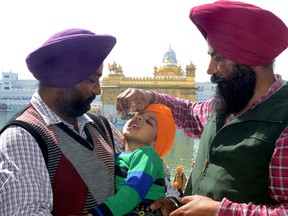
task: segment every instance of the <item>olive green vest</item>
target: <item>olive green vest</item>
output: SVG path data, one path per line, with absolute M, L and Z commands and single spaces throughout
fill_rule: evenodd
M 224 119 L 217 119 L 215 113 L 211 115 L 203 132 L 199 146 L 197 157 L 193 171 L 185 191 L 185 195 L 197 194 L 210 197 L 215 200 L 221 201 L 225 197 L 234 202 L 239 202 L 246 203 L 251 202 L 258 203 L 273 203 L 269 195 L 268 186 L 269 166 L 272 155 L 274 151 L 276 141 L 279 136 L 288 125 L 288 86 L 287 84 L 271 97 L 253 109 L 234 119 L 224 126 Z

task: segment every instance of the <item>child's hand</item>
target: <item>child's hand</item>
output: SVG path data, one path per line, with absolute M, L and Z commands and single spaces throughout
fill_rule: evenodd
M 161 209 L 162 215 L 164 216 L 168 216 L 171 212 L 175 210 L 179 207 L 178 202 L 174 201 L 178 199 L 175 198 L 168 197 L 166 198 L 159 199 L 154 202 L 150 205 L 150 209 L 153 211 L 157 209 Z

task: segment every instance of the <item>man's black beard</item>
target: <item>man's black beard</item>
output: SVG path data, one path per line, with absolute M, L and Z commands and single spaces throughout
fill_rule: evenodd
M 57 109 L 62 115 L 70 117 L 76 117 L 81 116 L 85 113 L 92 107 L 90 105 L 96 96 L 86 99 L 85 100 L 81 92 L 75 87 L 70 87 L 72 88 L 64 89 L 57 95 L 56 99 Z
M 253 96 L 256 84 L 256 75 L 254 71 L 251 67 L 239 64 L 234 64 L 232 73 L 227 79 L 219 77 L 215 74 L 211 78 L 212 83 L 218 84 L 216 88 L 214 109 L 218 116 L 227 116 L 225 115 L 236 113 L 240 111 L 247 105 L 249 101 Z

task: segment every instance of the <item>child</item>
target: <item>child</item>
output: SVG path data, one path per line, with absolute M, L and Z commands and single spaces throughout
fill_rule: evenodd
M 127 121 L 123 129 L 125 145 L 125 152 L 123 152 L 116 157 L 116 194 L 108 199 L 90 212 L 94 215 L 103 215 L 107 216 L 112 215 L 161 215 L 160 211 L 152 213 L 149 207 L 154 200 L 165 197 L 166 186 L 165 185 L 165 175 L 162 158 L 170 151 L 174 142 L 176 131 L 174 120 L 170 109 L 164 105 L 158 104 L 150 104 L 143 112 L 135 114 L 133 118 Z
M 183 197 L 183 191 L 179 188 L 179 184 L 176 180 L 173 184 L 173 187 L 178 191 L 179 195 L 178 197 Z
M 178 166 L 176 169 L 177 173 L 176 171 L 174 178 L 174 182 L 177 182 L 178 186 L 178 190 L 182 195 L 179 196 L 182 196 L 184 192 L 187 180 L 187 178 L 184 172 L 183 173 L 183 168 L 182 166 Z
M 164 169 L 166 176 L 167 180 L 170 181 L 171 174 L 170 169 L 166 162 L 163 162 Z

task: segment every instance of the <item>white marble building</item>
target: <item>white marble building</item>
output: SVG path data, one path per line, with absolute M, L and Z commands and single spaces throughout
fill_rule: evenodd
M 195 100 L 198 102 L 202 102 L 206 100 L 211 98 L 214 95 L 215 91 L 216 85 L 210 82 L 196 82 L 196 93 Z
M 2 78 L 0 81 L 0 111 L 17 111 L 23 108 L 28 104 L 29 104 L 31 97 L 38 85 L 38 82 L 35 80 L 20 80 L 18 79 L 18 75 L 17 73 L 9 72 L 2 72 Z

